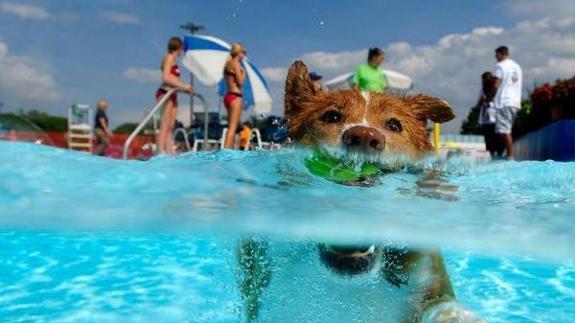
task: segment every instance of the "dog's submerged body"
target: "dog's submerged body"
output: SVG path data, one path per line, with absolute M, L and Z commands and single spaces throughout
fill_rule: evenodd
M 469 313 L 458 307 L 441 255 L 433 251 L 404 249 L 387 246 L 339 246 L 320 243 L 310 248 L 280 253 L 262 242 L 245 241 L 237 251 L 241 274 L 241 288 L 247 320 L 294 322 L 312 321 L 325 322 L 418 322 L 422 321 L 443 322 L 473 322 L 465 317 Z M 402 98 L 364 93 L 354 90 L 331 92 L 316 92 L 310 82 L 307 67 L 301 62 L 295 62 L 290 69 L 286 82 L 285 105 L 290 137 L 296 142 L 338 158 L 348 165 L 377 164 L 391 155 L 419 159 L 429 154 L 432 148 L 426 128 L 426 119 L 443 123 L 455 117 L 446 101 L 425 95 Z
M 444 302 L 453 300 L 453 294 L 439 254 L 430 253 L 416 253 L 400 249 L 382 248 L 376 252 L 377 263 L 363 272 L 351 275 L 342 273 L 337 269 L 331 268 L 322 257 L 323 249 L 312 243 L 288 243 L 274 242 L 265 245 L 265 259 L 261 249 L 256 257 L 252 254 L 242 254 L 244 269 L 249 268 L 249 274 L 244 276 L 246 285 L 250 285 L 250 291 L 244 293 L 244 297 L 253 292 L 259 293 L 257 300 L 245 298 L 246 306 L 254 306 L 245 314 L 259 322 L 419 322 L 423 304 L 429 304 L 440 301 Z M 257 243 L 252 241 L 252 247 Z

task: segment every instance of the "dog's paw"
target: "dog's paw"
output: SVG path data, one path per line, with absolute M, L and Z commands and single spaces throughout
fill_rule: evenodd
M 485 323 L 487 322 L 476 315 L 476 314 L 462 307 L 458 304 L 453 302 L 443 303 L 433 306 L 425 311 L 423 317 L 422 322 L 427 323 Z
M 428 198 L 450 201 L 457 201 L 458 197 L 457 195 L 459 188 L 455 185 L 453 185 L 446 181 L 440 178 L 427 177 L 417 181 L 417 195 Z

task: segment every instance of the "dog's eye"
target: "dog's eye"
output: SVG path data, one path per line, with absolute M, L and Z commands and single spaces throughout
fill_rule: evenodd
M 343 116 L 340 112 L 333 110 L 332 110 L 325 112 L 320 118 L 323 122 L 330 123 L 335 123 L 340 121 L 343 117 Z
M 403 130 L 401 124 L 397 119 L 393 118 L 389 120 L 388 120 L 386 124 L 387 126 L 391 131 L 399 133 L 400 132 Z

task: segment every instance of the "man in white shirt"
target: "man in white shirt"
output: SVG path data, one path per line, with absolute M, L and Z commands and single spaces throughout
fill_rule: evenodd
M 507 156 L 509 160 L 514 160 L 513 145 L 513 140 L 511 134 L 513 124 L 517 114 L 521 107 L 522 81 L 522 71 L 520 66 L 509 57 L 509 49 L 505 46 L 501 46 L 495 50 L 495 56 L 498 62 L 496 66 L 496 70 L 494 74 L 496 78 L 495 85 L 497 92 L 495 97 L 496 119 L 495 132 L 501 135 L 505 144 L 507 152 Z

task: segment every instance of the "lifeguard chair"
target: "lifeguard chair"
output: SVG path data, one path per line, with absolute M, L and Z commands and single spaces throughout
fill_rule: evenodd
M 90 105 L 78 104 L 73 104 L 68 109 L 68 149 L 84 151 L 90 153 L 92 152 L 93 145 L 92 122 L 92 113 Z

